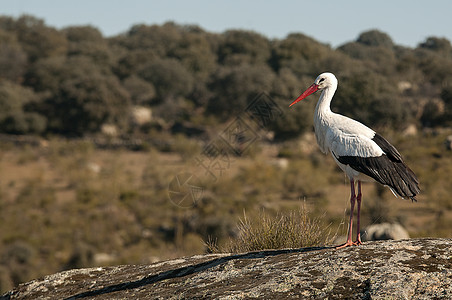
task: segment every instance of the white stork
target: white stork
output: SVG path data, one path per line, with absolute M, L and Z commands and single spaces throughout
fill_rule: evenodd
M 416 201 L 415 196 L 420 193 L 419 182 L 414 173 L 403 161 L 400 153 L 383 137 L 368 127 L 357 121 L 331 111 L 330 104 L 338 84 L 336 77 L 331 73 L 323 73 L 318 76 L 313 84 L 294 101 L 289 105 L 291 106 L 320 89 L 322 92 L 315 109 L 314 118 L 314 126 L 317 143 L 324 154 L 330 152 L 339 167 L 343 170 L 350 180 L 351 192 L 350 202 L 351 204 L 348 237 L 346 242 L 336 248 L 362 244 L 360 234 L 360 214 L 362 193 L 361 192 L 361 181 L 374 180 L 390 188 L 394 195 Z M 355 201 L 357 202 L 357 240 L 352 243 L 352 226 Z M 355 181 L 357 181 L 357 195 L 355 191 Z

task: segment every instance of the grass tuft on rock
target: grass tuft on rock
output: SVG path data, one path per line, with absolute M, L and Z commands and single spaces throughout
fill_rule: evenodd
M 328 226 L 324 226 L 320 218 L 310 218 L 309 213 L 303 205 L 299 210 L 285 213 L 278 213 L 274 215 L 261 211 L 258 218 L 251 220 L 244 214 L 238 225 L 238 236 L 230 241 L 225 247 L 225 249 L 220 249 L 216 244 L 214 240 L 210 239 L 205 243 L 209 252 L 219 252 L 219 250 L 223 250 L 227 252 L 238 253 L 270 249 L 300 248 L 305 247 L 322 246 L 333 243 L 334 238 Z

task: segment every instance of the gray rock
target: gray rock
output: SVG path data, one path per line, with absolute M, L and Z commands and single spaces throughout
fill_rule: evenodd
M 226 254 L 201 255 L 146 265 L 130 265 L 69 270 L 23 284 L 6 294 L 0 299 L 178 299 L 289 299 L 293 298 L 316 299 L 452 299 L 452 239 L 412 239 L 410 240 L 369 242 L 364 245 L 337 250 L 329 247 L 262 251 L 236 255 Z
M 452 150 L 452 135 L 450 135 L 446 138 L 445 143 L 445 145 L 447 150 Z
M 408 239 L 409 235 L 407 231 L 398 223 L 383 223 L 379 224 L 374 224 L 367 227 L 361 231 L 361 236 L 363 241 L 391 240 L 395 240 Z

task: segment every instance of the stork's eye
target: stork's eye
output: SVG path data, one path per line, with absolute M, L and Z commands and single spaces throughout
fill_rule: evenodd
M 322 82 L 326 79 L 325 78 L 321 78 L 319 81 L 320 84 Z

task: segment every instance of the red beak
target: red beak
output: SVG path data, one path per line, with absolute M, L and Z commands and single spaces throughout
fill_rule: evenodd
M 319 89 L 319 87 L 318 85 L 314 83 L 294 101 L 289 105 L 289 107 L 302 100 L 308 96 L 315 92 Z

